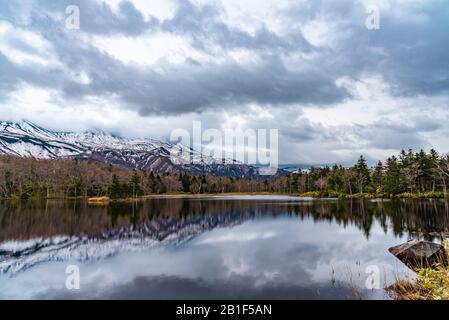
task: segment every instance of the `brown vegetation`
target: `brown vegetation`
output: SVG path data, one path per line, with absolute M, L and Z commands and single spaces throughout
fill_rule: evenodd
M 391 156 L 384 166 L 380 161 L 375 168 L 369 168 L 362 155 L 355 165 L 347 169 L 339 165 L 320 167 L 280 177 L 263 177 L 255 179 L 232 178 L 208 175 L 190 175 L 183 173 L 161 173 L 130 169 L 101 163 L 70 159 L 60 160 L 42 160 L 9 156 L 0 156 L 0 198 L 54 198 L 87 197 L 134 198 L 144 195 L 173 193 L 196 194 L 247 193 L 269 193 L 302 194 L 320 197 L 348 197 L 353 198 L 398 197 L 439 198 L 447 196 L 447 185 L 449 178 L 449 156 L 441 156 L 433 150 L 429 153 L 422 151 L 414 154 L 410 149 L 409 152 L 402 151 L 398 157 Z
M 397 300 L 449 300 L 449 268 L 444 266 L 444 262 L 441 262 L 433 268 L 422 268 L 417 270 L 417 278 L 413 281 L 401 279 L 385 289 Z M 449 256 L 449 243 L 443 240 L 443 244 L 446 249 L 446 252 Z
M 196 176 L 184 174 L 168 173 L 157 173 L 140 170 L 132 170 L 122 167 L 99 163 L 68 159 L 64 160 L 50 160 L 9 156 L 0 156 L 0 198 L 69 198 L 84 197 L 88 198 L 103 197 L 120 198 L 135 197 L 143 195 L 173 193 L 208 193 L 251 192 L 265 192 L 280 193 L 288 190 L 287 177 L 263 180 L 237 179 L 213 176 Z

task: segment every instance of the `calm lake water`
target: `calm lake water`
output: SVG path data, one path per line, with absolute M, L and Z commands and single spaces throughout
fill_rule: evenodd
M 113 203 L 106 205 L 91 205 L 82 201 L 0 202 L 0 299 L 62 299 L 110 298 L 165 299 L 383 299 L 389 298 L 382 288 L 391 283 L 398 277 L 413 277 L 412 273 L 388 252 L 388 248 L 414 238 L 434 239 L 436 233 L 449 230 L 449 208 L 447 202 L 441 200 L 371 201 L 316 200 L 283 196 L 231 196 L 233 197 L 156 198 L 134 203 Z M 66 289 L 67 266 L 77 266 L 80 274 L 80 290 Z M 365 283 L 372 284 L 379 278 L 379 289 L 368 289 Z

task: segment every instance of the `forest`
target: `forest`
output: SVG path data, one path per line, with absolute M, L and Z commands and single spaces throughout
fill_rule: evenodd
M 401 151 L 399 155 L 389 157 L 383 164 L 380 160 L 375 166 L 370 167 L 362 155 L 353 166 L 347 167 L 339 165 L 316 167 L 292 173 L 285 176 L 265 179 L 245 179 L 200 175 L 191 175 L 184 173 L 161 173 L 127 169 L 123 167 L 71 159 L 57 160 L 48 160 L 10 156 L 0 156 L 0 197 L 21 199 L 38 198 L 61 198 L 106 196 L 112 198 L 128 198 L 154 194 L 180 193 L 197 194 L 240 193 L 272 193 L 295 194 L 318 197 L 421 197 L 438 198 L 447 196 L 447 187 L 449 180 L 449 155 L 439 155 L 434 149 L 429 152 L 408 150 Z

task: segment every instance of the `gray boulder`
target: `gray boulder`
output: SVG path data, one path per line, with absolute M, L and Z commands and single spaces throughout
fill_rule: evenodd
M 389 252 L 395 256 L 409 268 L 416 272 L 419 268 L 436 268 L 439 266 L 443 266 L 447 267 L 449 264 L 448 259 L 448 255 L 444 247 L 440 244 L 426 241 L 411 240 L 403 244 L 389 248 Z

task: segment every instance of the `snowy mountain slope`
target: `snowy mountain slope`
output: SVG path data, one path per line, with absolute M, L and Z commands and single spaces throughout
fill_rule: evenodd
M 0 124 L 0 154 L 8 154 L 22 156 L 30 156 L 38 158 L 55 158 L 79 154 L 81 152 L 87 150 L 83 147 L 66 141 L 57 133 L 46 130 L 26 121 L 18 123 L 1 121 Z
M 101 131 L 89 131 L 81 133 L 67 132 L 57 132 L 45 129 L 28 121 L 14 122 L 0 121 L 0 154 L 49 159 L 66 158 L 73 158 L 125 166 L 129 168 L 148 170 L 159 172 L 186 172 L 198 174 L 209 174 L 236 177 L 244 177 L 248 178 L 259 177 L 258 168 L 237 162 L 231 159 L 219 159 L 213 158 L 179 144 L 173 144 L 152 139 L 128 139 L 114 136 Z

